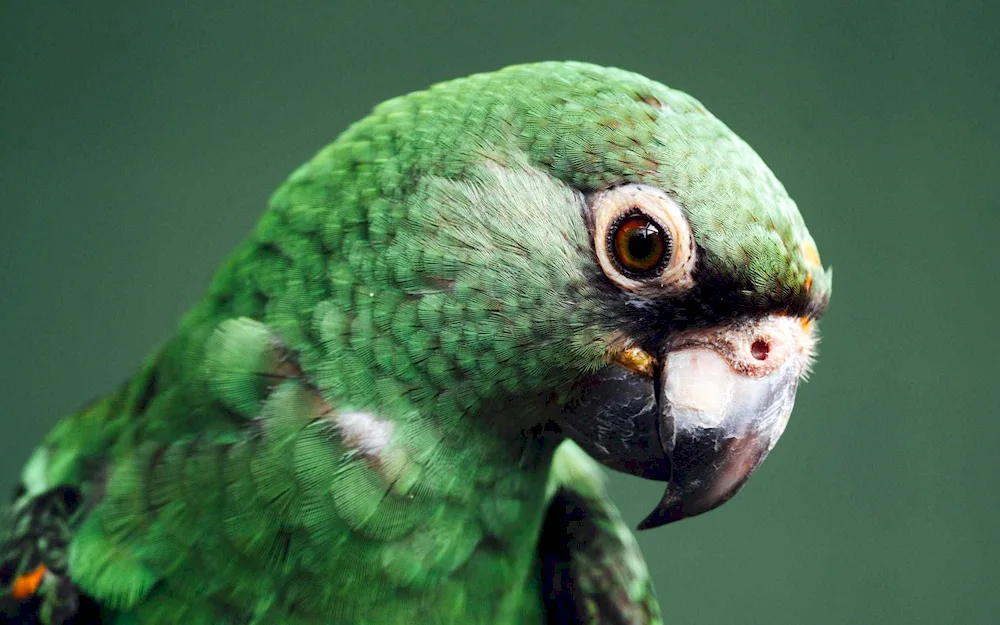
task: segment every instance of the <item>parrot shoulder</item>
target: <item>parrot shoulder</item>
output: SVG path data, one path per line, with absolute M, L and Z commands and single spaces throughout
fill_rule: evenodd
M 283 501 L 297 485 L 293 471 L 279 462 L 289 445 L 322 428 L 309 426 L 323 405 L 298 368 L 297 358 L 270 327 L 244 317 L 222 320 L 207 337 L 188 388 L 207 389 L 203 409 L 226 414 L 233 427 L 172 436 L 147 435 L 159 425 L 153 419 L 168 420 L 187 404 L 179 402 L 158 416 L 130 408 L 130 402 L 120 397 L 135 394 L 132 387 L 147 387 L 159 363 L 150 363 L 119 394 L 100 400 L 62 421 L 26 464 L 13 504 L 0 509 L 0 623 L 97 623 L 154 601 L 150 608 L 173 608 L 158 588 L 167 577 L 176 585 L 179 571 L 210 572 L 199 568 L 199 553 L 242 564 L 247 542 L 265 551 L 281 536 L 254 525 L 230 527 L 225 520 L 242 518 L 260 502 L 261 492 Z M 155 391 L 140 404 L 155 406 L 160 397 Z M 215 535 L 226 536 L 226 542 L 210 540 Z

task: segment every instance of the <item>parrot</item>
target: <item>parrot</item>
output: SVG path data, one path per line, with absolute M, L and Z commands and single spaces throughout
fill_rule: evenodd
M 0 514 L 0 619 L 8 623 L 218 624 L 327 623 L 654 624 L 665 619 L 637 541 L 610 498 L 606 469 L 661 482 L 666 492 L 638 529 L 653 528 L 708 512 L 733 497 L 773 448 L 789 420 L 798 384 L 809 372 L 833 281 L 793 199 L 755 151 L 693 97 L 626 70 L 569 61 L 528 63 L 445 82 L 381 103 L 290 175 L 274 192 L 253 230 L 210 279 L 206 293 L 124 384 L 57 422 L 25 463 L 13 498 Z

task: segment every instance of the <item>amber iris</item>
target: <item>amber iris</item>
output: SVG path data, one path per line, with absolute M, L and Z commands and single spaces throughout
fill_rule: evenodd
M 670 245 L 661 228 L 654 220 L 642 214 L 633 214 L 622 219 L 612 231 L 611 241 L 614 257 L 623 270 L 635 274 L 642 274 L 658 268 L 666 256 Z

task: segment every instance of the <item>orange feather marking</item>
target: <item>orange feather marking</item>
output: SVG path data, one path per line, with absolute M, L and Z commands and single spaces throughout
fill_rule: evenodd
M 47 567 L 43 564 L 39 564 L 33 571 L 19 576 L 15 580 L 12 589 L 12 595 L 15 599 L 22 600 L 27 598 L 34 594 L 40 585 L 44 575 L 47 571 Z

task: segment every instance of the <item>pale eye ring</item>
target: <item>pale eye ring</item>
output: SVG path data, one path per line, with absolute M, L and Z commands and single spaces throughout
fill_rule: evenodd
M 693 284 L 691 276 L 695 258 L 692 234 L 682 210 L 673 199 L 659 189 L 645 185 L 632 184 L 594 194 L 590 202 L 596 252 L 603 271 L 618 286 L 633 292 L 653 288 L 675 292 L 686 290 Z

